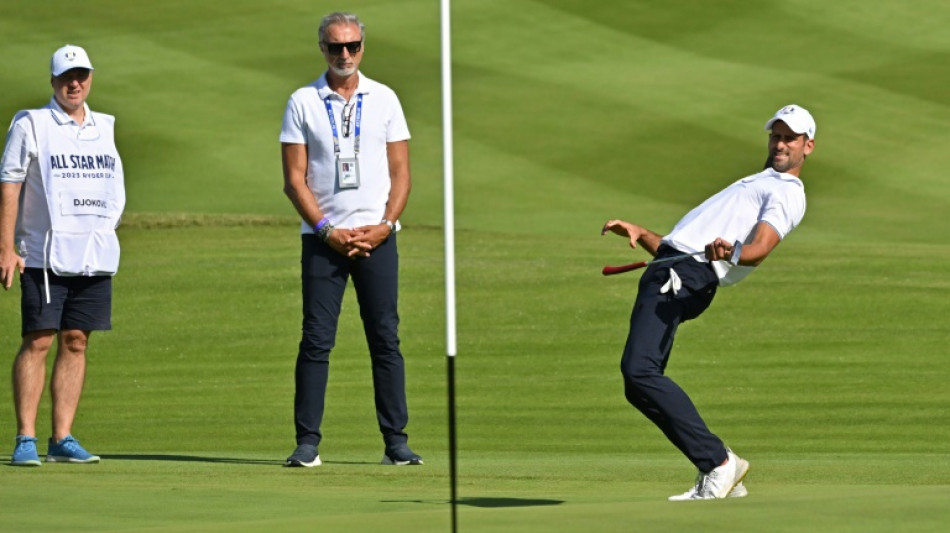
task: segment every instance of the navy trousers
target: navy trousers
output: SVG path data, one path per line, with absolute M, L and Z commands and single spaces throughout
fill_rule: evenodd
M 710 265 L 691 258 L 649 266 L 642 276 L 630 321 L 630 328 L 621 364 L 627 400 L 657 426 L 674 445 L 702 472 L 708 472 L 725 461 L 727 454 L 723 442 L 709 430 L 688 395 L 672 380 L 664 375 L 676 331 L 680 323 L 697 317 L 711 304 L 718 285 L 718 279 Z M 661 288 L 670 278 L 670 269 L 675 270 L 682 282 L 682 286 L 675 295 L 672 290 L 661 294 Z M 658 251 L 657 259 L 682 253 L 664 244 Z
M 294 412 L 297 444 L 318 445 L 322 437 L 320 430 L 328 378 L 329 356 L 334 346 L 342 301 L 348 278 L 352 277 L 371 361 L 378 424 L 386 445 L 390 447 L 407 442 L 408 438 L 404 431 L 409 419 L 405 391 L 405 373 L 404 360 L 399 348 L 397 300 L 398 290 L 398 256 L 395 233 L 374 250 L 368 258 L 350 259 L 339 254 L 313 234 L 302 234 L 302 259 L 303 314 L 302 333 L 296 364 Z

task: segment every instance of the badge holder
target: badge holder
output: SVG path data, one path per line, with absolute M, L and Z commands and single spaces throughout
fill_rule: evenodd
M 352 189 L 359 188 L 360 184 L 359 164 L 357 157 L 342 157 L 337 159 L 337 168 L 338 184 L 340 189 Z

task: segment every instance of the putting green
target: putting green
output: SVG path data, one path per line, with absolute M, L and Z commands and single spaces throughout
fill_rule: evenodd
M 950 8 L 937 1 L 871 6 L 856 2 L 680 2 L 509 2 L 453 1 L 458 320 L 459 526 L 464 531 L 936 531 L 950 519 L 950 398 L 944 317 L 950 316 L 946 270 L 950 109 L 944 97 L 950 39 L 940 25 Z M 87 382 L 74 433 L 103 463 L 0 469 L 4 529 L 103 531 L 380 531 L 446 531 L 449 525 L 442 253 L 442 165 L 437 2 L 358 1 L 349 6 L 368 23 L 364 72 L 398 90 L 412 130 L 413 191 L 400 234 L 402 346 L 407 359 L 411 443 L 427 462 L 423 468 L 382 468 L 367 358 L 354 296 L 348 292 L 332 364 L 321 468 L 288 470 L 278 466 L 292 449 L 292 373 L 299 331 L 299 236 L 293 212 L 283 195 L 277 135 L 286 98 L 322 72 L 315 44 L 316 19 L 332 6 L 294 1 L 275 4 L 170 2 L 146 6 L 97 0 L 83 3 L 79 24 L 62 22 L 75 5 L 55 0 L 22 8 L 0 5 L 0 40 L 7 62 L 0 74 L 0 117 L 48 101 L 48 56 L 64 42 L 84 45 L 96 67 L 91 107 L 117 116 L 117 139 L 127 172 L 129 204 L 121 234 L 124 258 L 115 282 L 114 331 L 93 334 Z M 677 505 L 664 498 L 687 489 L 695 472 L 658 431 L 624 402 L 618 367 L 638 274 L 602 278 L 600 267 L 646 259 L 615 236 L 598 236 L 606 218 L 627 218 L 662 232 L 706 196 L 763 164 L 766 120 L 781 105 L 794 102 L 811 109 L 818 122 L 816 148 L 803 173 L 809 203 L 804 222 L 748 280 L 721 293 L 702 319 L 681 327 L 668 372 L 689 392 L 712 428 L 751 463 L 747 499 Z M 19 288 L 0 295 L 0 351 L 10 363 L 18 345 Z M 15 422 L 8 378 L 0 387 L 0 462 L 12 451 Z M 41 432 L 48 428 L 48 394 L 39 411 Z

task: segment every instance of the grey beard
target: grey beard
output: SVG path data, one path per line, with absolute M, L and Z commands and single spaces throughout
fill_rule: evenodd
M 356 68 L 350 69 L 341 69 L 332 65 L 328 68 L 335 74 L 342 77 L 348 77 L 356 72 Z

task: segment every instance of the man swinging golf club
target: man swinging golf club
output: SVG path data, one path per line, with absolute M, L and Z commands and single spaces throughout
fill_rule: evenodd
M 788 105 L 779 110 L 765 125 L 768 136 L 768 159 L 764 170 L 736 181 L 691 211 L 665 236 L 623 220 L 608 220 L 601 233 L 611 232 L 628 238 L 631 248 L 639 245 L 658 259 L 682 255 L 679 259 L 651 264 L 640 279 L 621 365 L 627 400 L 653 422 L 699 470 L 694 486 L 686 493 L 669 497 L 673 501 L 715 499 L 746 496 L 747 490 L 741 483 L 749 469 L 749 463 L 735 454 L 708 428 L 687 394 L 672 380 L 664 375 L 678 324 L 700 315 L 711 303 L 718 287 L 735 284 L 753 271 L 803 218 L 806 206 L 804 187 L 799 177 L 804 160 L 813 151 L 816 125 L 810 113 L 799 105 Z

